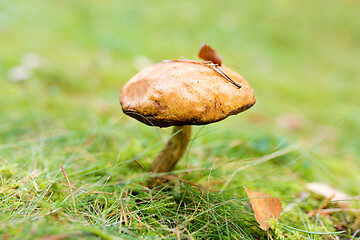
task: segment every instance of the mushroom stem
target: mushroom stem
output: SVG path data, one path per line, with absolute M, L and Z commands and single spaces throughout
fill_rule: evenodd
M 155 173 L 162 173 L 171 171 L 182 156 L 185 151 L 189 141 L 191 134 L 191 128 L 190 124 L 185 126 L 174 126 L 173 133 L 178 133 L 171 138 L 169 140 L 162 150 L 155 159 L 151 166 L 149 171 Z

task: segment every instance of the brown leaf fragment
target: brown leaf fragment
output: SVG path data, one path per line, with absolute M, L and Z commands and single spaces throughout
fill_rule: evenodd
M 350 206 L 351 201 L 353 200 L 353 196 L 350 196 L 346 194 L 341 191 L 336 189 L 325 183 L 313 182 L 312 183 L 308 183 L 305 187 L 311 192 L 324 198 L 329 199 L 333 194 L 334 196 L 332 199 L 332 203 L 336 204 L 341 207 L 345 208 L 349 208 Z
M 257 221 L 260 224 L 260 228 L 266 231 L 268 228 L 272 228 L 272 226 L 267 221 L 271 218 L 279 219 L 282 211 L 282 204 L 279 198 L 274 197 L 269 194 L 265 194 L 260 192 L 254 192 L 248 189 L 244 186 L 244 188 L 248 196 Z
M 315 215 L 325 208 L 326 208 L 326 207 L 335 196 L 335 194 L 334 194 L 327 199 L 326 200 L 317 210 L 311 211 L 308 215 L 311 217 Z
M 204 43 L 203 43 L 198 54 L 198 58 L 199 57 L 206 61 L 210 61 L 215 64 L 218 64 L 220 67 L 222 64 L 222 57 L 218 55 L 216 51 L 208 45 L 207 45 Z

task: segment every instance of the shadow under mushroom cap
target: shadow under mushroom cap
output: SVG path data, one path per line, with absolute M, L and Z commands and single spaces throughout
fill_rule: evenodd
M 255 104 L 255 98 L 252 89 L 246 80 L 239 74 L 224 66 L 218 67 L 220 69 L 235 82 L 243 86 L 238 88 L 208 66 L 187 62 L 174 62 L 159 63 L 148 67 L 142 70 L 126 83 L 120 95 L 120 102 L 124 113 L 148 125 L 161 127 L 189 125 L 201 125 L 219 121 L 231 115 L 235 115 L 248 109 Z

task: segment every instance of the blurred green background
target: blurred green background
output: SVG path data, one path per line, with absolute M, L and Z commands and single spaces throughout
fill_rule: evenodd
M 0 29 L 1 125 L 1 141 L 8 143 L 25 134 L 38 134 L 67 125 L 91 128 L 97 127 L 91 119 L 104 119 L 121 114 L 117 97 L 123 84 L 135 74 L 139 68 L 149 63 L 184 57 L 195 60 L 201 42 L 206 42 L 215 48 L 224 57 L 224 63 L 241 73 L 252 85 L 257 98 L 256 106 L 250 111 L 219 124 L 221 129 L 236 127 L 236 131 L 247 131 L 251 129 L 253 135 L 265 134 L 280 135 L 294 141 L 326 135 L 324 146 L 329 146 L 328 153 L 339 158 L 339 163 L 348 160 L 355 161 L 360 156 L 360 109 L 359 105 L 360 55 L 360 22 L 358 1 L 299 1 L 291 2 L 278 0 L 269 2 L 259 1 L 238 2 L 230 1 L 208 1 L 204 2 L 186 1 L 34 1 L 1 1 Z M 30 54 L 35 54 L 42 62 L 25 81 L 14 83 L 9 78 L 11 69 L 25 64 L 20 60 Z M 133 120 L 124 117 L 119 124 L 123 124 Z
M 0 0 L 0 154 L 4 164 L 22 166 L 27 164 L 30 173 L 33 169 L 57 169 L 65 162 L 75 170 L 97 164 L 112 165 L 118 156 L 123 162 L 162 140 L 168 131 L 148 127 L 122 114 L 118 99 L 121 88 L 137 71 L 146 65 L 168 59 L 177 59 L 183 57 L 196 60 L 199 47 L 204 41 L 212 46 L 223 58 L 224 63 L 244 76 L 254 89 L 257 102 L 250 110 L 215 124 L 195 128 L 194 134 L 198 133 L 190 149 L 188 160 L 178 167 L 209 166 L 215 161 L 228 161 L 245 157 L 258 157 L 272 152 L 283 145 L 299 142 L 305 143 L 305 150 L 300 151 L 301 162 L 289 168 L 285 167 L 292 159 L 244 173 L 238 181 L 241 185 L 245 179 L 260 188 L 264 187 L 264 182 L 255 180 L 270 172 L 270 180 L 265 187 L 281 194 L 296 194 L 295 190 L 288 192 L 289 187 L 278 183 L 290 184 L 289 179 L 299 183 L 294 189 L 300 190 L 303 182 L 320 181 L 327 182 L 349 194 L 359 194 L 360 173 L 360 82 L 360 2 L 355 0 L 251 1 L 113 1 L 109 0 L 99 1 L 50 1 Z M 74 153 L 70 148 L 88 142 L 91 135 L 95 140 L 85 151 L 69 160 L 69 156 Z M 152 154 L 143 159 L 145 166 L 151 162 Z M 136 169 L 130 173 L 135 174 L 140 170 Z M 276 166 L 284 167 L 278 172 Z M 39 155 L 38 148 L 43 149 Z

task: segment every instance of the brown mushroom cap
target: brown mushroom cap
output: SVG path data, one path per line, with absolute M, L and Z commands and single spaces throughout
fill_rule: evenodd
M 252 89 L 246 80 L 239 74 L 224 66 L 218 67 L 220 69 L 235 82 L 243 86 L 238 88 L 208 66 L 189 62 L 174 61 L 172 62 L 165 62 L 152 65 L 142 70 L 126 83 L 120 95 L 120 103 L 124 113 L 148 125 L 161 127 L 191 125 L 203 125 L 222 120 L 231 115 L 235 115 L 248 109 L 255 104 L 255 98 Z

